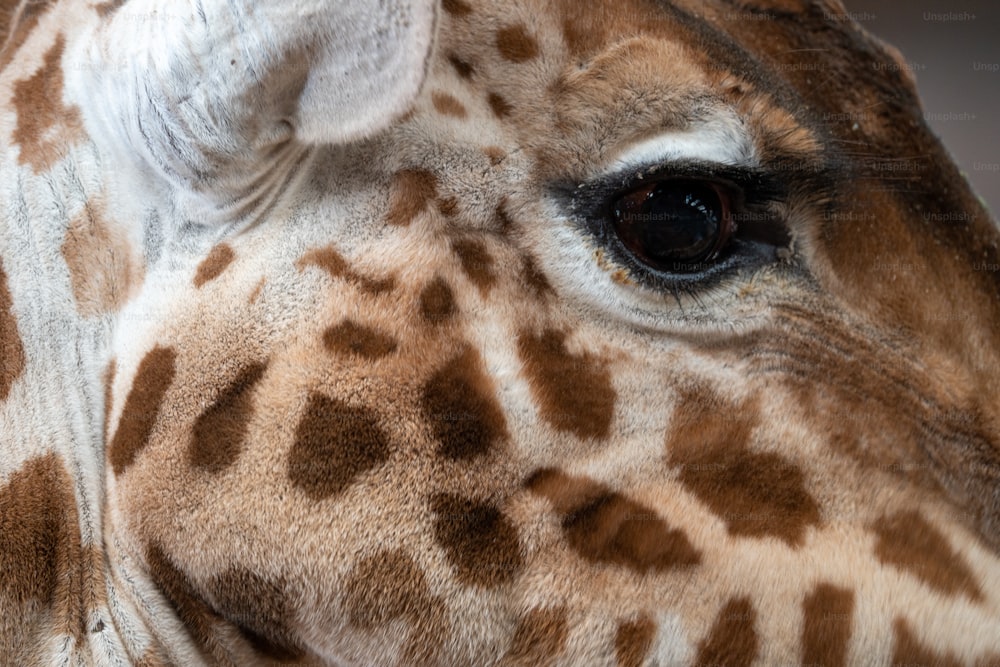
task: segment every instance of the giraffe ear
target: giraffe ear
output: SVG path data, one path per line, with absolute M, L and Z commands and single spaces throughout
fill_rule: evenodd
M 81 104 L 90 135 L 117 156 L 130 157 L 167 181 L 182 202 L 184 216 L 228 221 L 264 210 L 254 205 L 274 197 L 263 188 L 280 189 L 274 172 L 290 169 L 305 146 L 348 142 L 363 139 L 385 129 L 408 110 L 422 89 L 435 39 L 439 0 L 124 0 L 105 10 L 91 31 L 76 35 L 73 69 L 66 79 Z
M 382 129 L 407 111 L 419 93 L 426 75 L 434 40 L 438 9 L 436 0 L 396 0 L 376 2 L 369 0 L 340 0 L 323 3 L 336 9 L 328 30 L 315 45 L 314 61 L 298 104 L 298 137 L 307 142 L 340 142 L 360 138 Z

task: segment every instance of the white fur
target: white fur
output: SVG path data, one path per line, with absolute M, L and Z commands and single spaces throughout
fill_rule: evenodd
M 730 166 L 755 166 L 758 162 L 755 148 L 744 124 L 734 112 L 721 109 L 714 118 L 698 125 L 694 129 L 682 132 L 670 132 L 644 141 L 630 147 L 611 164 L 608 171 L 612 173 L 627 172 L 639 168 L 681 162 L 713 163 Z

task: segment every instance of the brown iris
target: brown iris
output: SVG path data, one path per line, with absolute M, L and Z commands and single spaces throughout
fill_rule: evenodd
M 733 225 L 731 217 L 731 197 L 724 187 L 715 183 L 685 179 L 667 179 L 651 183 L 624 193 L 612 201 L 615 232 L 626 249 L 639 261 L 659 271 L 671 273 L 696 273 L 706 270 L 725 248 L 733 233 Z

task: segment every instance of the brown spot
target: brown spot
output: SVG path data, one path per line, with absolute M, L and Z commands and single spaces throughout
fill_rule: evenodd
M 667 445 L 670 463 L 680 468 L 680 481 L 726 523 L 729 534 L 753 537 L 777 537 L 791 546 L 801 546 L 808 526 L 820 524 L 819 506 L 806 490 L 804 475 L 799 467 L 778 454 L 752 452 L 748 447 L 758 408 L 752 404 L 732 406 L 708 390 L 684 389 L 675 410 Z
M 435 324 L 451 318 L 456 310 L 453 294 L 447 283 L 441 277 L 435 277 L 422 291 L 420 297 L 420 308 L 422 316 L 426 321 Z
M 151 544 L 146 553 L 146 561 L 150 577 L 169 602 L 186 629 L 190 632 L 196 643 L 207 653 L 218 659 L 229 652 L 221 645 L 217 627 L 223 620 L 209 608 L 187 575 L 175 565 L 159 545 Z
M 591 562 L 625 566 L 637 572 L 664 571 L 698 565 L 701 556 L 682 531 L 669 528 L 661 517 L 653 510 L 627 498 L 590 479 L 570 476 L 552 469 L 544 469 L 534 473 L 525 485 L 532 492 L 548 499 L 561 520 L 562 529 L 571 547 L 582 557 Z
M 548 330 L 539 335 L 523 331 L 518 337 L 518 350 L 532 393 L 543 418 L 558 430 L 572 433 L 581 438 L 593 438 L 602 439 L 608 436 L 617 398 L 608 369 L 588 354 L 579 355 L 571 354 L 566 347 L 566 333 Z
M 107 1 L 94 7 L 100 17 L 103 19 L 109 18 L 127 2 L 127 0 L 107 0 Z
M 354 568 L 344 588 L 344 606 L 349 622 L 361 629 L 369 632 L 384 629 L 397 619 L 404 619 L 414 626 L 406 651 L 406 664 L 430 664 L 439 662 L 435 658 L 448 633 L 445 607 L 441 600 L 431 594 L 425 575 L 409 555 L 401 551 L 388 551 L 361 560 Z
M 568 634 L 568 622 L 565 608 L 554 609 L 533 609 L 521 618 L 516 629 L 509 649 L 502 664 L 506 667 L 544 667 L 553 663 L 564 650 Z
M 8 287 L 6 274 L 3 269 L 2 263 L 0 263 L 0 401 L 6 400 L 14 383 L 24 371 L 25 365 L 25 354 L 21 338 L 18 331 L 16 316 L 13 311 L 13 299 Z
M 432 499 L 432 510 L 436 516 L 434 528 L 435 536 L 455 570 L 458 580 L 465 585 L 493 588 L 507 582 L 515 575 L 522 565 L 522 558 L 517 531 L 497 508 L 468 499 L 446 494 L 439 494 Z
M 387 223 L 396 226 L 408 226 L 421 213 L 428 209 L 429 204 L 437 198 L 437 178 L 431 173 L 422 169 L 407 169 L 396 173 L 394 183 L 390 209 L 387 215 Z
M 111 425 L 110 421 L 113 397 L 112 391 L 113 385 L 117 370 L 117 362 L 113 358 L 108 364 L 103 375 L 104 397 L 104 408 L 103 412 L 105 421 L 104 428 L 104 442 L 108 443 Z
M 438 201 L 438 208 L 441 212 L 443 214 L 448 217 L 453 217 L 458 214 L 459 202 L 455 197 L 449 197 L 447 198 L 443 198 Z
M 487 293 L 494 284 L 496 279 L 494 271 L 494 261 L 483 242 L 472 240 L 457 240 L 452 243 L 452 249 L 458 257 L 465 273 L 483 294 Z
M 652 619 L 647 616 L 642 616 L 634 621 L 622 623 L 618 626 L 615 641 L 615 651 L 619 667 L 639 667 L 643 665 L 652 645 L 656 630 L 656 625 Z
M 441 114 L 457 118 L 466 118 L 468 114 L 467 110 L 463 104 L 452 95 L 439 91 L 432 92 L 432 102 L 436 110 Z
M 14 85 L 13 103 L 17 111 L 17 125 L 11 138 L 20 149 L 18 161 L 20 165 L 30 165 L 35 174 L 46 171 L 66 154 L 70 146 L 81 140 L 84 135 L 84 131 L 79 109 L 74 106 L 66 106 L 63 102 L 64 77 L 61 66 L 61 59 L 65 45 L 65 38 L 61 33 L 45 56 L 42 67 L 28 79 L 17 81 Z
M 507 434 L 506 422 L 502 410 L 495 397 L 492 381 L 486 376 L 480 356 L 472 349 L 468 349 L 432 376 L 423 388 L 421 404 L 425 417 L 429 422 L 442 454 L 451 460 L 467 460 L 488 454 Z
M 330 351 L 344 355 L 355 355 L 370 360 L 375 360 L 386 356 L 394 352 L 397 348 L 397 341 L 392 337 L 375 329 L 357 324 L 347 319 L 341 324 L 328 328 L 323 335 L 324 346 Z
M 926 667 L 960 667 L 963 663 L 950 654 L 942 656 L 922 645 L 916 636 L 911 633 L 907 624 L 903 619 L 897 618 L 894 623 L 895 637 L 892 665 L 908 665 Z
M 266 279 L 262 277 L 253 290 L 248 298 L 248 303 L 253 304 L 257 301 L 262 293 L 266 283 Z
M 223 273 L 235 259 L 235 253 L 228 244 L 222 243 L 213 248 L 205 259 L 199 264 L 194 280 L 194 284 L 196 288 L 200 288 L 206 283 L 213 280 Z
M 496 93 L 490 93 L 488 96 L 488 103 L 495 116 L 498 118 L 504 118 L 510 115 L 513 109 L 509 103 L 500 95 Z
M 526 27 L 520 23 L 498 30 L 496 37 L 496 45 L 501 55 L 510 62 L 521 63 L 533 59 L 539 55 L 539 48 L 537 42 L 527 31 Z
M 698 655 L 695 661 L 695 665 L 724 665 L 728 667 L 747 667 L 755 660 L 758 650 L 758 639 L 755 628 L 756 613 L 748 598 L 732 599 L 719 613 L 707 636 L 700 642 Z
M 48 641 L 50 635 L 64 632 L 80 638 L 83 634 L 83 569 L 85 565 L 74 492 L 74 482 L 56 454 L 51 453 L 28 460 L 12 473 L 0 490 L 0 533 L 3 545 L 0 551 L 0 634 L 3 638 L 5 664 L 37 664 L 34 649 Z
M 346 280 L 356 285 L 364 291 L 377 296 L 391 291 L 395 286 L 395 280 L 391 277 L 380 280 L 375 280 L 362 275 L 353 270 L 345 259 L 331 246 L 314 249 L 308 252 L 296 262 L 296 267 L 300 272 L 309 266 L 315 266 L 327 272 L 332 278 Z
M 13 4 L 17 7 L 9 8 L 6 13 L 9 19 L 0 31 L 0 39 L 6 39 L 0 52 L 0 70 L 5 70 L 27 39 L 34 31 L 42 15 L 54 4 L 53 0 L 37 0 L 26 2 L 14 2 L 14 0 L 5 0 L 4 4 L 8 6 Z
M 337 400 L 315 393 L 310 396 L 306 410 L 297 427 L 295 440 L 289 455 L 288 474 L 293 484 L 304 491 L 314 500 L 321 500 L 342 492 L 362 474 L 377 467 L 389 458 L 389 438 L 382 429 L 374 413 L 364 408 L 355 408 Z
M 501 148 L 497 146 L 488 146 L 483 149 L 483 153 L 488 157 L 492 166 L 497 166 L 503 162 L 507 157 L 507 153 Z
M 848 646 L 851 636 L 854 606 L 854 596 L 851 591 L 826 584 L 819 584 L 803 602 L 804 623 L 802 640 L 803 648 L 803 664 L 815 665 L 819 667 L 836 667 L 846 665 Z
M 533 257 L 529 255 L 524 255 L 523 258 L 524 267 L 523 274 L 525 281 L 535 294 L 536 296 L 541 297 L 547 294 L 553 294 L 554 290 L 546 275 L 538 267 Z
M 108 451 L 108 456 L 115 474 L 119 475 L 134 462 L 136 455 L 147 446 L 165 395 L 174 378 L 176 353 L 173 349 L 158 346 L 146 354 L 139 366 L 133 383 L 126 400 L 115 434 Z
M 217 612 L 239 628 L 240 632 L 256 651 L 274 660 L 287 662 L 301 659 L 306 654 L 291 628 L 295 626 L 295 616 L 290 600 L 295 599 L 288 592 L 282 579 L 270 580 L 244 567 L 234 567 L 212 579 L 207 588 Z
M 71 285 L 78 311 L 86 318 L 121 309 L 128 297 L 132 287 L 141 280 L 141 268 L 134 259 L 128 240 L 122 233 L 108 225 L 103 204 L 99 202 L 88 202 L 81 214 L 70 221 L 60 250 L 69 270 Z
M 149 647 L 145 652 L 138 660 L 135 664 L 135 667 L 170 667 L 170 663 L 159 646 L 155 645 Z
M 472 7 L 462 0 L 442 0 L 442 6 L 445 11 L 454 16 L 461 17 L 466 16 L 472 12 Z
M 499 233 L 504 235 L 509 234 L 513 225 L 513 221 L 507 211 L 507 205 L 508 201 L 506 197 L 504 197 L 495 209 L 495 216 Z
M 947 595 L 963 594 L 976 601 L 982 600 L 982 593 L 970 569 L 960 554 L 952 549 L 945 537 L 938 531 L 917 511 L 904 511 L 894 515 L 883 517 L 874 524 L 873 529 L 878 539 L 875 552 L 881 562 L 904 571 L 919 579 L 932 588 Z
M 218 473 L 235 463 L 243 448 L 247 435 L 248 425 L 253 415 L 253 390 L 266 371 L 267 363 L 254 363 L 245 367 L 214 401 L 195 421 L 192 437 L 188 450 L 188 460 L 191 465 L 211 473 Z
M 448 61 L 453 67 L 458 75 L 462 78 L 468 80 L 474 75 L 475 71 L 472 65 L 458 57 L 456 54 L 453 53 L 448 55 Z

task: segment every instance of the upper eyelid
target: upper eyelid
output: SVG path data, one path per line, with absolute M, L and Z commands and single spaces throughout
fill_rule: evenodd
M 759 161 L 755 147 L 742 122 L 734 115 L 720 114 L 711 121 L 701 123 L 695 128 L 681 132 L 668 132 L 633 144 L 619 154 L 603 171 L 604 176 L 633 172 L 645 165 L 660 165 L 674 163 L 700 163 L 752 168 L 759 167 Z

